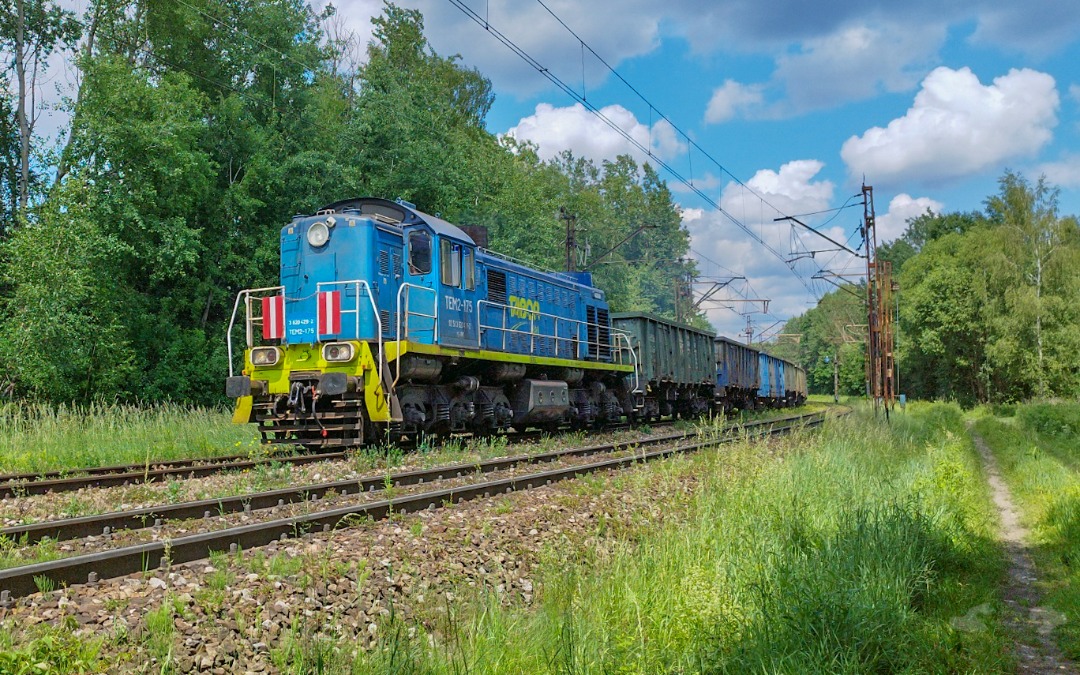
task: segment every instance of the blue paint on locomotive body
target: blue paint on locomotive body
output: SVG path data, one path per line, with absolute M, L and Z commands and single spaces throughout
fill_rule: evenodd
M 392 251 L 400 260 L 401 234 L 358 214 L 329 214 L 296 218 L 281 231 L 280 283 L 284 288 L 286 325 L 285 344 L 311 343 L 351 339 L 374 340 L 378 337 L 379 327 L 368 293 L 370 287 L 380 308 L 390 307 L 394 301 L 389 275 L 394 274 L 390 264 Z M 340 293 L 340 331 L 320 333 L 318 322 L 318 295 L 319 291 Z M 327 242 L 321 246 L 313 246 L 308 240 L 308 232 L 319 223 L 326 227 L 330 234 Z
M 366 198 L 336 202 L 312 216 L 298 216 L 281 231 L 280 279 L 285 292 L 286 344 L 322 342 L 336 340 L 407 340 L 419 343 L 591 361 L 611 361 L 609 309 L 603 291 L 593 287 L 590 274 L 545 272 L 479 248 L 463 230 L 439 218 L 421 212 L 404 203 Z M 340 331 L 319 333 L 319 292 L 340 291 Z M 327 240 L 308 239 L 312 229 L 326 228 Z
M 484 251 L 477 257 L 484 271 L 482 294 L 477 301 L 483 328 L 482 347 L 491 350 L 577 360 L 611 361 L 609 308 L 602 291 L 591 286 L 591 276 L 586 273 L 571 274 L 539 271 L 519 263 Z

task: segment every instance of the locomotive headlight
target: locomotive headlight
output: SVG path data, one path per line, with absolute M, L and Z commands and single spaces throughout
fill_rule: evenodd
M 263 367 L 276 365 L 279 362 L 281 353 L 279 349 L 275 347 L 259 347 L 251 350 L 251 361 L 253 365 Z
M 347 362 L 353 359 L 355 354 L 353 344 L 345 342 L 325 343 L 322 348 L 322 357 L 328 362 Z
M 307 232 L 307 241 L 313 247 L 318 248 L 323 246 L 328 242 L 330 235 L 329 226 L 324 222 L 320 221 L 311 225 Z

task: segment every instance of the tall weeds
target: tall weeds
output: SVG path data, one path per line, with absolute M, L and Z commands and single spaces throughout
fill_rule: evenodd
M 0 407 L 0 473 L 77 469 L 101 465 L 139 463 L 155 460 L 243 453 L 257 445 L 254 427 L 231 425 L 231 413 L 223 409 L 189 407 L 172 404 L 161 404 L 150 407 L 109 403 L 96 403 L 85 406 L 6 404 Z
M 894 416 L 891 428 L 865 414 L 833 423 L 822 435 L 797 438 L 785 458 L 769 460 L 751 446 L 700 455 L 689 467 L 704 484 L 683 524 L 625 538 L 614 556 L 546 569 L 539 609 L 505 609 L 489 597 L 431 650 L 419 641 L 406 650 L 399 645 L 353 665 L 360 672 L 387 667 L 380 654 L 395 653 L 409 663 L 403 671 L 499 673 L 536 672 L 580 673 L 917 672 L 996 670 L 1005 667 L 1003 639 L 992 620 L 973 632 L 956 631 L 949 620 L 993 599 L 1003 568 L 1001 552 L 993 541 L 988 497 L 956 407 L 910 405 L 908 416 Z

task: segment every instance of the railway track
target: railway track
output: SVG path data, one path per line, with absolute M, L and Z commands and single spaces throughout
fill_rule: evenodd
M 200 478 L 231 471 L 242 471 L 274 463 L 298 466 L 348 458 L 350 451 L 343 450 L 324 453 L 285 455 L 253 459 L 245 455 L 234 455 L 216 458 L 173 460 L 160 461 L 142 465 L 118 465 L 92 468 L 75 471 L 57 471 L 0 475 L 0 499 L 58 492 L 67 492 L 90 488 L 101 488 L 160 482 L 175 479 Z M 508 435 L 513 441 L 520 442 L 539 438 L 544 432 L 529 431 Z M 624 426 L 612 426 L 611 431 L 628 428 Z
M 84 517 L 46 521 L 19 526 L 0 528 L 0 536 L 27 545 L 37 543 L 45 539 L 60 541 L 98 535 L 108 535 L 118 531 L 161 526 L 167 520 L 183 520 L 254 511 L 321 499 L 329 494 L 341 496 L 379 491 L 392 487 L 410 486 L 478 473 L 489 473 L 518 467 L 525 464 L 537 464 L 569 457 L 587 456 L 637 446 L 649 446 L 681 440 L 690 436 L 693 432 L 683 432 L 648 439 L 522 455 L 483 461 L 393 473 L 387 475 L 319 483 L 257 493 L 157 506 Z
M 720 445 L 745 436 L 765 436 L 823 423 L 825 411 L 810 414 L 748 423 L 731 429 L 720 437 L 682 443 L 697 435 L 691 432 L 648 439 L 648 445 L 675 444 L 660 449 L 544 471 L 323 510 L 196 534 L 0 570 L 0 606 L 10 603 L 12 598 L 33 594 L 42 588 L 81 584 L 205 558 L 212 552 L 250 548 L 312 532 L 326 531 L 358 521 L 385 518 L 392 513 L 406 513 L 546 485 L 566 479 Z M 69 539 L 102 534 L 106 527 L 139 529 L 168 519 L 198 518 L 225 512 L 250 511 L 320 498 L 330 491 L 373 492 L 391 485 L 418 485 L 464 475 L 498 471 L 523 465 L 615 452 L 642 445 L 643 441 L 589 447 L 392 474 L 382 477 L 306 486 L 225 499 L 211 500 L 9 528 L 2 532 L 5 536 L 39 542 L 45 536 Z

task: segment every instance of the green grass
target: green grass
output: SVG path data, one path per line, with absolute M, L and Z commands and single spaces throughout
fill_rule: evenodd
M 1023 512 L 1023 521 L 1030 531 L 1035 558 L 1046 593 L 1044 602 L 1064 615 L 1067 621 L 1056 629 L 1055 636 L 1065 655 L 1072 659 L 1080 659 L 1080 422 L 1080 404 L 1034 404 L 1016 406 L 1016 422 L 985 416 L 977 422 L 975 428 L 994 452 L 1004 477 Z
M 121 464 L 147 464 L 155 461 L 241 454 L 263 457 L 269 448 L 261 445 L 254 425 L 232 425 L 231 411 L 224 408 L 198 408 L 169 404 L 142 407 L 134 405 L 98 403 L 80 407 L 10 404 L 0 405 L 0 473 L 44 472 L 57 470 L 75 473 L 85 468 Z M 442 443 L 431 439 L 408 457 L 411 462 L 417 457 L 424 466 L 483 459 L 515 452 L 504 435 L 487 438 L 455 438 Z M 389 469 L 404 463 L 406 456 L 399 448 L 374 447 L 359 451 L 353 459 L 358 470 Z M 532 446 L 537 453 L 585 442 L 583 433 L 572 433 L 546 438 Z M 797 413 L 800 409 L 778 411 L 762 411 L 746 414 L 744 420 L 759 419 Z
M 98 657 L 104 640 L 100 638 L 76 637 L 73 633 L 79 627 L 73 617 L 67 617 L 59 626 L 39 625 L 31 629 L 20 646 L 12 643 L 10 630 L 0 629 L 0 673 L 24 674 L 53 673 L 95 673 L 108 671 L 108 664 Z
M 253 425 L 232 425 L 230 412 L 223 409 L 196 408 L 167 404 L 145 407 L 116 404 L 95 404 L 84 407 L 6 404 L 0 407 L 0 473 L 35 472 L 53 470 L 77 470 L 89 467 L 117 464 L 135 464 L 158 460 L 248 453 L 258 449 L 258 436 Z
M 978 462 L 955 405 L 911 406 L 888 427 L 864 413 L 832 424 L 819 436 L 802 435 L 782 458 L 767 459 L 750 445 L 659 465 L 622 482 L 623 489 L 634 490 L 695 475 L 702 486 L 682 515 L 659 528 L 644 520 L 628 531 L 611 532 L 605 543 L 572 552 L 550 551 L 540 572 L 536 607 L 506 606 L 494 594 L 481 592 L 470 605 L 447 607 L 442 622 L 405 626 L 399 621 L 384 626 L 382 648 L 355 657 L 307 637 L 313 651 L 277 665 L 293 673 L 317 661 L 325 672 L 536 673 L 729 673 L 998 672 L 1013 667 L 994 609 L 1005 560 L 993 537 L 993 513 Z M 992 611 L 959 630 L 956 619 L 987 605 Z

